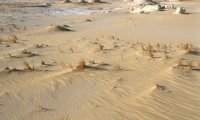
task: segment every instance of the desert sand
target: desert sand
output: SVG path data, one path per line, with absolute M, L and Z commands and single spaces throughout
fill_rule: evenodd
M 176 9 L 168 9 L 161 11 L 157 11 L 145 14 L 135 14 L 129 13 L 130 2 L 114 1 L 105 1 L 105 3 L 66 3 L 54 2 L 48 7 L 40 6 L 43 1 L 39 1 L 36 3 L 17 3 L 13 2 L 0 4 L 0 120 L 200 120 L 200 16 L 200 0 L 193 0 L 174 2 L 165 2 L 186 8 L 188 14 L 172 14 Z M 66 10 L 70 11 L 68 14 Z

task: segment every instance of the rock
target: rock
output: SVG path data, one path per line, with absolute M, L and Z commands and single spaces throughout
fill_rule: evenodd
M 173 13 L 176 14 L 186 14 L 186 9 L 182 7 L 177 7 L 175 12 Z
M 89 0 L 86 2 L 91 3 L 100 3 L 102 1 L 98 0 Z
M 138 13 L 139 14 L 144 13 L 144 10 L 142 10 L 142 7 L 130 7 L 130 11 L 128 12 L 133 13 Z
M 86 1 L 84 0 L 79 0 L 80 3 L 86 3 Z
M 152 0 L 133 0 L 138 4 L 145 4 L 152 3 Z
M 68 3 L 72 1 L 69 0 L 65 0 L 60 3 Z
M 146 13 L 150 12 L 159 11 L 162 9 L 160 5 L 159 4 L 157 5 L 142 5 L 134 7 L 132 7 L 134 6 L 130 7 L 130 11 L 128 12 L 133 13 Z

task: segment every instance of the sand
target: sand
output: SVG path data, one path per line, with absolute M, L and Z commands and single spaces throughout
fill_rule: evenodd
M 199 7 L 200 5 L 198 0 L 178 1 L 178 5 L 186 7 L 188 14 L 182 15 L 178 15 L 172 14 L 176 9 L 168 9 L 165 11 L 157 11 L 146 14 L 130 14 L 127 2 L 111 1 L 106 1 L 109 3 L 91 4 L 84 4 L 84 5 L 73 3 L 60 4 L 59 2 L 47 8 L 39 7 L 34 8 L 24 7 L 15 7 L 7 5 L 0 6 L 1 12 L 0 31 L 0 116 L 0 120 L 200 120 L 200 60 L 200 14 Z M 56 9 L 75 8 L 73 7 L 100 11 L 104 8 L 108 8 L 113 12 L 100 13 L 88 15 L 53 15 L 46 12 L 52 9 Z M 118 5 L 119 9 L 112 9 Z

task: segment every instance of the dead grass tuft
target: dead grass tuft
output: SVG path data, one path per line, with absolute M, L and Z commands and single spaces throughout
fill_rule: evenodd
M 72 52 L 70 53 L 74 53 L 74 50 L 72 48 L 68 49 Z
M 118 64 L 114 66 L 114 70 L 122 70 L 119 64 Z
M 142 51 L 146 51 L 146 50 L 142 44 L 141 47 Z
M 22 54 L 32 54 L 30 50 L 29 52 L 27 49 L 24 49 L 22 52 Z
M 27 61 L 23 61 L 24 69 L 25 70 L 30 70 L 30 71 L 34 70 L 34 68 L 30 66 L 30 65 Z
M 8 37 L 8 40 L 13 43 L 17 43 L 18 37 L 15 35 L 11 35 L 13 36 Z
M 88 62 L 91 64 L 96 64 L 94 60 Z
M 3 42 L 3 39 L 1 37 L 0 39 L 0 44 L 4 43 Z
M 193 66 L 191 61 L 187 63 L 189 64 L 187 66 L 189 71 L 193 70 Z
M 152 51 L 149 51 L 149 56 L 150 58 L 154 58 L 154 55 Z
M 42 59 L 41 64 L 42 65 L 46 65 L 46 64 Z
M 158 43 L 157 42 L 156 46 L 159 50 L 160 47 L 160 44 Z
M 177 62 L 177 67 L 184 65 L 183 64 L 182 58 L 181 60 L 180 58 Z
M 80 62 L 79 60 L 78 66 L 74 67 L 73 66 L 73 71 L 79 72 L 82 71 L 87 67 L 85 62 L 86 61 L 82 60 Z
M 103 50 L 104 48 L 104 46 L 102 45 L 98 45 L 98 46 L 95 51 L 98 52 Z

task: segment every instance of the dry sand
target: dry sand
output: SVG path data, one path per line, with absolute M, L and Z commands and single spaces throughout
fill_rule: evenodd
M 128 14 L 129 9 L 125 5 L 119 4 L 125 8 L 113 12 L 88 15 L 49 15 L 44 12 L 43 8 L 28 9 L 24 11 L 20 8 L 5 5 L 1 6 L 0 23 L 1 28 L 0 39 L 0 110 L 0 120 L 200 120 L 200 32 L 200 1 L 194 0 L 178 2 L 191 14 L 183 15 L 177 15 L 171 14 L 176 10 L 170 10 L 155 12 L 148 14 Z M 53 8 L 66 8 L 81 7 L 93 9 L 99 9 L 110 6 L 117 6 L 118 2 L 109 1 L 109 3 L 99 4 L 82 5 L 73 3 L 67 4 L 53 4 Z

